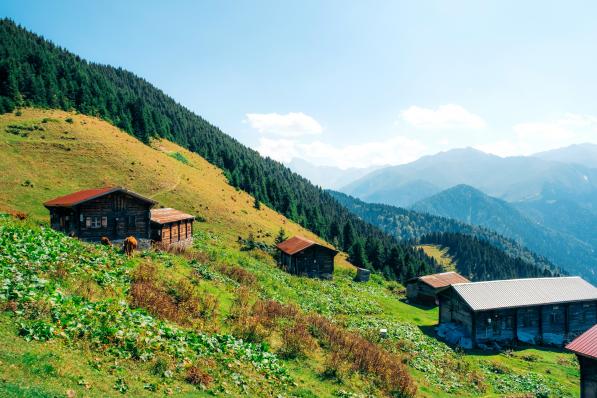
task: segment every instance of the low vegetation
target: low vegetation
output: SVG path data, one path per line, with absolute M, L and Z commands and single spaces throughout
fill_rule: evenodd
M 19 390 L 17 379 L 25 372 L 38 372 L 29 376 L 31 391 L 20 395 L 31 396 L 67 395 L 65 388 L 90 396 L 126 395 L 141 396 L 162 393 L 184 396 L 191 393 L 231 396 L 351 396 L 436 397 L 452 394 L 467 397 L 491 395 L 573 396 L 578 393 L 578 367 L 570 354 L 533 349 L 497 354 L 458 352 L 429 335 L 437 310 L 421 310 L 404 304 L 395 286 L 376 275 L 366 284 L 352 282 L 352 270 L 337 269 L 333 281 L 310 280 L 289 275 L 276 268 L 270 255 L 257 249 L 245 251 L 230 246 L 215 234 L 197 231 L 194 247 L 184 255 L 148 251 L 129 259 L 112 248 L 85 244 L 43 227 L 7 216 L 0 220 L 0 304 L 4 312 L 0 317 L 0 332 L 10 357 L 0 353 L 0 361 L 14 364 L 0 385 L 0 394 Z M 88 361 L 81 369 L 65 368 L 71 349 Z M 33 368 L 28 366 L 33 351 L 41 358 Z M 381 328 L 389 330 L 385 337 L 379 334 Z

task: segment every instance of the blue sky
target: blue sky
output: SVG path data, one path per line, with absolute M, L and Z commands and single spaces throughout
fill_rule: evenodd
M 1 1 L 0 13 L 91 61 L 120 66 L 138 74 L 247 145 L 285 162 L 297 156 L 315 163 L 345 167 L 403 163 L 424 155 L 456 147 L 470 146 L 501 155 L 520 155 L 582 142 L 597 142 L 597 24 L 593 23 L 597 10 L 596 2 L 502 1 L 370 1 L 170 1 Z

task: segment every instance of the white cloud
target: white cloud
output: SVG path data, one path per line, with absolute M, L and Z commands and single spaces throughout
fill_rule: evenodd
M 265 114 L 247 113 L 245 121 L 249 123 L 256 130 L 263 134 L 268 134 L 286 137 L 297 137 L 307 135 L 321 134 L 323 130 L 322 126 L 313 118 L 301 112 L 291 112 L 286 114 L 270 113 Z
M 430 129 L 452 129 L 456 128 L 479 129 L 486 127 L 485 121 L 479 116 L 468 111 L 461 106 L 453 104 L 440 105 L 436 110 L 416 106 L 412 106 L 400 112 L 401 119 L 413 126 L 417 128 Z
M 335 166 L 340 168 L 365 167 L 376 165 L 401 164 L 413 161 L 425 154 L 426 146 L 419 142 L 402 136 L 396 136 L 386 140 L 361 143 L 362 144 L 340 146 L 332 145 L 319 141 L 304 143 L 288 139 L 277 139 L 261 138 L 258 150 L 262 155 L 267 156 L 282 162 L 289 162 L 292 158 L 300 157 L 314 164 Z
M 528 155 L 539 152 L 584 142 L 593 142 L 597 141 L 597 117 L 586 115 L 567 113 L 560 118 L 552 121 L 544 122 L 530 122 L 520 123 L 513 126 L 513 136 L 509 139 L 505 139 L 476 146 L 475 148 L 501 156 Z

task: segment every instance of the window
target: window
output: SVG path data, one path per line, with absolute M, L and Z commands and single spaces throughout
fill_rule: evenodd
M 136 221 L 136 217 L 134 216 L 128 216 L 127 224 L 129 229 L 131 229 L 135 228 Z
M 91 217 L 91 228 L 96 229 L 100 228 L 101 226 L 101 217 L 93 216 L 95 217 Z
M 101 226 L 104 228 L 108 227 L 107 226 L 107 216 L 102 216 L 101 219 Z
M 85 227 L 87 228 L 91 228 L 91 217 L 86 217 L 85 223 Z

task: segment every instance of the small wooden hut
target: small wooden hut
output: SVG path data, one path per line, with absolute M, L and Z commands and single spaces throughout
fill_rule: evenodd
M 164 248 L 175 247 L 183 249 L 192 245 L 193 224 L 195 217 L 178 210 L 170 208 L 151 209 L 152 240 L 157 243 L 162 245 Z
M 103 237 L 107 237 L 111 240 L 120 240 L 132 235 L 139 239 L 150 239 L 150 209 L 156 202 L 139 194 L 121 187 L 107 187 L 102 188 L 83 190 L 55 198 L 44 203 L 45 207 L 49 210 L 51 227 L 66 234 L 90 241 L 98 241 Z
M 279 263 L 281 267 L 291 274 L 307 276 L 312 278 L 331 279 L 334 271 L 334 261 L 337 251 L 300 236 L 295 236 L 277 245 L 279 252 Z
M 452 284 L 457 283 L 466 283 L 471 281 L 456 272 L 445 272 L 436 274 L 421 276 L 408 280 L 406 286 L 407 296 L 409 303 L 425 305 L 426 306 L 434 306 L 438 304 L 437 299 L 437 294 L 447 288 Z
M 580 370 L 581 398 L 593 398 L 597 397 L 597 325 L 595 325 L 585 333 L 578 337 L 565 347 L 575 353 L 578 359 L 580 366 Z

